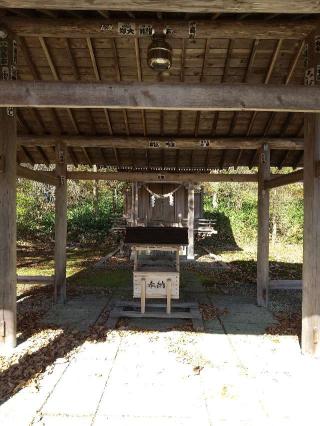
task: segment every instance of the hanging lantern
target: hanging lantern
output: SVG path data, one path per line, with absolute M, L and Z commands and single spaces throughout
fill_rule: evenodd
M 153 35 L 153 39 L 152 43 L 148 46 L 148 56 L 147 58 L 149 67 L 156 71 L 160 71 L 158 72 L 169 70 L 172 64 L 172 51 L 171 47 L 165 40 L 165 35 L 157 33 Z

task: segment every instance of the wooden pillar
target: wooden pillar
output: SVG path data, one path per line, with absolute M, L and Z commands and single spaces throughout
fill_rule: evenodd
M 134 191 L 134 225 L 137 226 L 139 217 L 139 184 L 140 183 L 136 182 L 133 184 L 135 188 Z
M 202 186 L 200 190 L 200 208 L 199 217 L 202 218 L 204 217 L 204 187 Z
M 54 299 L 56 303 L 65 303 L 66 299 L 66 255 L 67 233 L 67 181 L 66 177 L 67 169 L 66 155 L 67 155 L 66 147 L 59 143 L 56 147 L 56 174 L 59 180 L 58 184 L 55 191 L 55 278 Z
M 264 182 L 270 178 L 270 150 L 268 145 L 264 145 L 261 149 L 259 153 L 258 189 L 258 236 L 257 259 L 257 302 L 259 306 L 267 306 L 268 300 L 269 274 L 269 189 L 264 189 Z
M 16 142 L 16 111 L 11 108 L 0 108 L 0 344 L 9 347 L 16 347 Z M 0 26 L 0 59 L 1 57 L 0 70 L 2 79 L 16 79 L 16 43 L 12 36 L 6 32 L 6 30 Z
M 188 245 L 187 258 L 190 259 L 194 259 L 194 187 L 191 183 L 188 187 L 188 240 L 189 244 Z
M 304 238 L 303 283 L 302 318 L 302 334 L 301 341 L 303 353 L 316 357 L 320 356 L 320 255 L 320 179 L 317 175 L 316 170 L 316 165 L 320 158 L 320 114 L 305 114 L 305 137 L 304 160 Z M 307 46 L 305 60 L 306 69 L 305 84 L 310 85 L 320 85 L 320 37 L 316 34 L 312 34 L 307 41 Z

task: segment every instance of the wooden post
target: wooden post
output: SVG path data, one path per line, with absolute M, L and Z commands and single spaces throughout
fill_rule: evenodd
M 167 289 L 167 300 L 166 313 L 169 314 L 171 313 L 171 306 L 172 288 L 172 283 L 171 279 L 167 279 L 166 285 Z
M 65 303 L 66 299 L 66 255 L 67 233 L 67 181 L 66 176 L 67 170 L 66 153 L 67 155 L 66 147 L 59 143 L 56 147 L 56 174 L 59 181 L 56 187 L 55 194 L 55 280 L 54 299 L 56 303 Z
M 267 306 L 268 300 L 269 270 L 269 189 L 264 189 L 264 182 L 270 178 L 270 150 L 268 145 L 264 145 L 260 151 L 259 156 L 258 190 L 258 238 L 257 261 L 257 302 L 259 306 Z
M 135 182 L 133 185 L 135 186 L 134 199 L 134 225 L 137 226 L 139 217 L 139 186 L 138 182 Z
M 320 346 L 319 342 L 320 336 L 320 258 L 320 178 L 316 172 L 316 165 L 320 158 L 320 114 L 305 114 L 305 139 L 304 162 L 304 244 L 303 277 L 302 323 L 302 334 L 301 341 L 303 354 L 320 357 Z M 313 34 L 308 38 L 307 48 L 308 56 L 304 58 L 307 66 L 305 79 L 305 83 L 309 85 L 320 85 L 320 57 L 319 42 L 317 34 Z
M 190 259 L 194 259 L 194 187 L 192 183 L 188 187 L 188 245 L 187 258 Z
M 141 281 L 141 313 L 143 314 L 145 313 L 146 297 L 146 281 L 147 280 L 143 279 Z
M 8 347 L 16 347 L 16 146 L 17 142 L 16 133 L 16 111 L 11 108 L 0 108 L 0 346 L 4 345 Z M 5 29 L 0 27 L 0 52 L 1 62 L 0 71 L 3 79 L 11 79 L 16 77 L 16 52 L 17 46 L 11 35 L 7 33 Z

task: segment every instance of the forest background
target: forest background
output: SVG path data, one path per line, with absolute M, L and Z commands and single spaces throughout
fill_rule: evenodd
M 84 181 L 78 182 L 68 181 L 68 240 L 74 242 L 98 243 L 104 240 L 114 221 L 123 215 L 124 192 L 129 188 L 129 184 L 121 182 L 91 181 Z M 205 195 L 204 202 L 205 217 L 215 219 L 218 232 L 216 237 L 218 241 L 227 242 L 229 238 L 234 238 L 239 245 L 256 240 L 257 226 L 257 184 L 237 183 L 209 183 L 204 185 Z M 42 240 L 54 239 L 54 189 L 47 185 L 35 182 L 19 179 L 17 185 L 17 215 L 18 239 L 23 240 L 44 239 Z M 303 236 L 303 184 L 298 184 L 273 189 L 270 193 L 270 237 L 272 242 L 293 243 L 301 243 Z

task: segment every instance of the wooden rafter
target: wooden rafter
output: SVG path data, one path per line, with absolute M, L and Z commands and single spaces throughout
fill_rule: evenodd
M 186 48 L 185 45 L 185 41 L 183 38 L 182 43 L 181 59 L 180 72 L 180 82 L 184 82 L 184 75 L 185 57 L 185 52 Z M 181 130 L 182 116 L 182 112 L 183 111 L 179 110 L 178 121 L 178 133 L 179 135 Z
M 137 70 L 138 81 L 141 82 L 142 80 L 141 60 L 140 55 L 140 50 L 139 39 L 135 38 L 134 43 L 135 41 L 135 56 L 136 60 Z M 145 111 L 143 109 L 141 112 L 142 124 L 144 137 L 145 136 L 147 135 L 147 131 L 145 115 Z
M 232 52 L 234 44 L 234 40 L 232 39 L 233 40 L 229 40 L 228 44 L 227 55 L 225 60 L 225 64 L 223 73 L 222 78 L 222 83 L 225 83 L 228 75 L 230 64 Z M 226 154 L 225 150 L 223 150 L 219 164 L 219 168 L 223 170 Z M 219 112 L 216 112 L 217 118 L 217 120 L 218 122 Z
M 22 145 L 21 150 L 22 150 L 24 154 L 27 158 L 32 166 L 36 165 L 35 164 L 35 162 L 32 156 L 28 150 L 23 146 Z
M 101 10 L 97 10 L 97 13 L 101 16 L 106 19 L 109 19 L 110 18 L 109 15 L 108 11 Z
M 251 49 L 248 61 L 248 63 L 243 79 L 243 83 L 247 83 L 248 79 L 253 67 L 254 61 L 259 43 L 259 40 L 255 39 L 252 43 Z M 239 112 L 235 112 L 231 123 L 229 131 L 229 135 L 231 136 L 236 125 L 237 120 L 239 115 Z
M 282 169 L 284 165 L 287 160 L 288 156 L 290 152 L 291 151 L 286 150 L 280 160 L 278 164 L 278 169 L 280 170 Z
M 303 136 L 304 130 L 304 118 L 303 118 L 299 128 L 297 132 L 297 136 Z
M 299 153 L 298 153 L 296 157 L 296 159 L 293 164 L 293 169 L 296 169 L 298 167 L 302 160 L 304 156 L 304 152 L 303 151 Z
M 33 78 L 38 81 L 40 78 L 39 74 L 36 68 L 32 59 L 28 48 L 23 37 L 19 37 L 19 45 L 23 56 L 29 68 Z M 44 133 L 45 131 L 45 127 L 41 116 L 38 110 L 34 109 L 31 109 L 32 113 L 34 114 L 39 125 L 41 129 L 41 132 Z
M 115 65 L 116 81 L 121 82 L 122 76 L 121 78 L 121 73 L 117 49 L 115 39 L 112 39 L 111 41 L 113 54 Z M 123 110 L 123 116 L 125 127 L 125 131 L 128 136 L 130 133 L 128 122 L 127 112 L 124 108 Z
M 44 147 L 38 146 L 36 146 L 37 149 L 44 161 L 44 165 L 45 163 L 47 167 L 50 165 L 50 161 L 48 157 L 43 148 Z
M 280 52 L 283 40 L 281 39 L 277 41 L 276 47 L 274 51 L 268 68 L 267 73 L 264 80 L 264 84 L 268 84 L 272 75 L 274 68 Z M 251 117 L 247 131 L 247 135 L 248 137 L 251 133 L 254 123 L 257 113 L 258 112 L 254 111 Z
M 71 161 L 75 167 L 78 167 L 79 163 L 79 161 L 73 148 L 72 147 L 68 147 L 68 154 Z
M 54 80 L 59 81 L 60 81 L 59 75 L 54 63 L 48 47 L 45 38 L 41 37 L 39 37 L 39 41 L 47 61 L 50 69 L 53 76 Z M 66 110 L 68 114 L 71 123 L 76 134 L 79 134 L 79 130 L 76 122 L 74 118 L 73 113 L 70 108 L 67 108 Z
M 71 65 L 74 77 L 76 80 L 80 80 L 80 77 L 77 65 L 70 47 L 70 43 L 68 39 L 66 39 L 65 42 L 65 46 L 68 58 Z M 80 133 L 78 126 L 74 118 L 74 116 L 71 110 L 70 109 L 69 116 L 69 117 L 72 123 L 75 132 L 78 134 Z M 87 109 L 86 112 L 88 116 L 88 118 L 92 128 L 95 129 L 94 119 L 93 118 L 92 113 L 90 109 Z M 109 122 L 107 121 L 108 128 L 110 129 L 110 121 Z M 91 42 L 89 42 L 90 44 L 91 46 Z M 112 132 L 110 134 L 110 130 L 109 131 L 110 135 Z
M 200 83 L 204 82 L 203 81 L 204 71 L 206 67 L 207 63 L 208 56 L 209 52 L 209 43 L 207 38 L 205 41 L 205 49 L 202 64 L 200 76 Z M 195 128 L 194 134 L 196 138 L 198 136 L 200 119 L 201 111 L 197 111 L 196 115 Z
M 20 111 L 17 111 L 17 120 L 19 124 L 25 128 L 27 133 L 29 134 L 32 133 L 31 129 L 29 125 L 25 119 Z
M 300 57 L 303 51 L 305 45 L 305 41 L 303 40 L 302 40 L 293 58 L 288 71 L 287 75 L 285 79 L 284 84 L 287 85 L 289 84 L 292 78 L 294 73 Z M 268 132 L 272 125 L 273 121 L 275 117 L 275 113 L 273 112 L 272 112 L 266 125 L 265 129 L 263 133 L 264 136 L 267 136 Z M 288 120 L 290 121 L 291 116 Z M 290 115 L 292 113 L 289 113 L 289 117 Z M 282 130 L 281 133 L 282 135 Z

